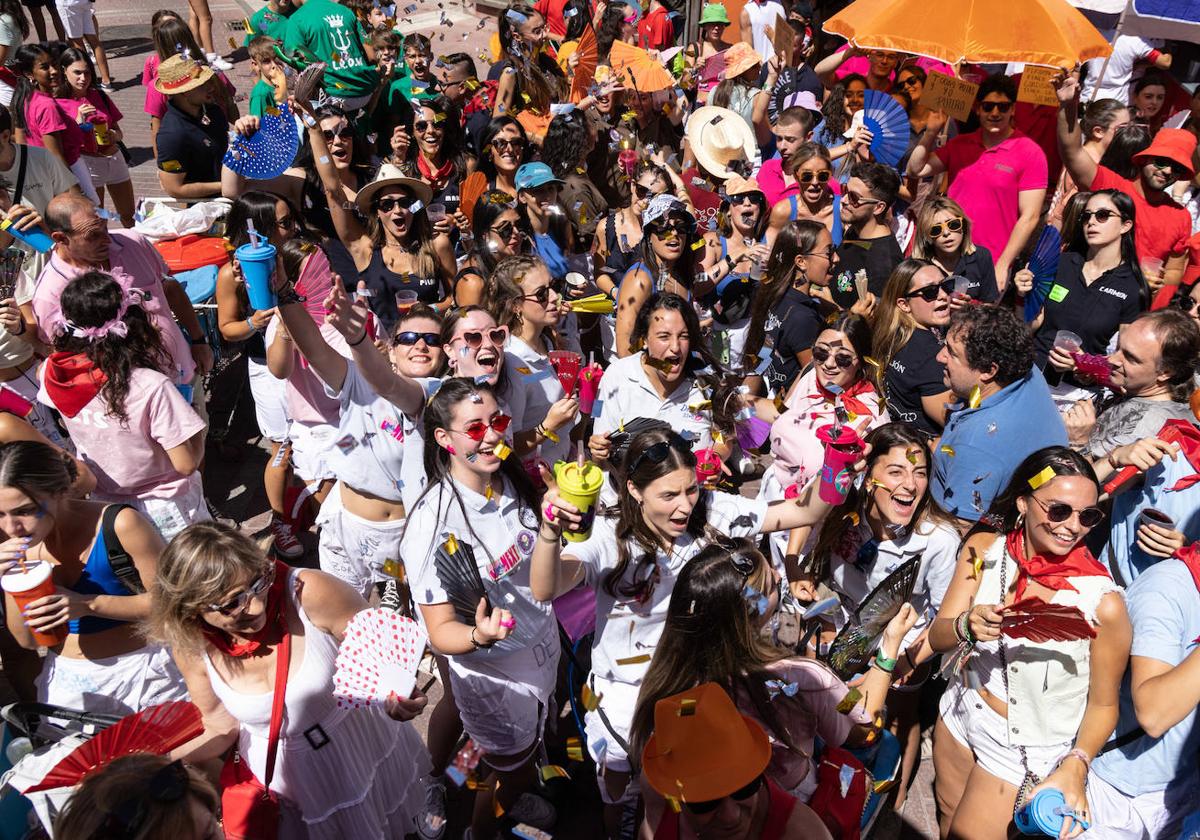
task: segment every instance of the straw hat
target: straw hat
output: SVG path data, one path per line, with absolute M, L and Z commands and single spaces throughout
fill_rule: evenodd
M 724 181 L 737 173 L 729 167 L 732 162 L 742 160 L 748 165 L 757 157 L 758 149 L 753 132 L 748 123 L 738 114 L 731 110 L 714 106 L 706 106 L 696 109 L 688 120 L 686 127 L 686 137 L 695 157 L 706 172 Z
M 733 79 L 750 69 L 763 63 L 762 56 L 747 43 L 739 41 L 725 51 L 725 63 L 724 78 Z
M 369 215 L 371 211 L 371 204 L 375 196 L 379 191 L 389 187 L 397 186 L 406 188 L 424 205 L 428 204 L 432 197 L 432 190 L 429 185 L 419 180 L 406 176 L 400 168 L 392 164 L 384 163 L 380 168 L 375 178 L 358 192 L 355 201 L 360 211 L 365 215 Z
M 659 794 L 688 802 L 710 801 L 723 798 L 746 786 L 764 772 L 770 761 L 771 749 L 767 734 L 754 720 L 739 713 L 733 702 L 720 686 L 710 682 L 658 701 L 654 713 L 654 731 L 643 750 L 642 759 L 645 778 Z
M 1189 179 L 1195 175 L 1192 159 L 1197 146 L 1196 137 L 1188 130 L 1171 128 L 1161 128 L 1147 148 L 1131 157 L 1135 164 L 1141 165 L 1153 158 L 1167 158 L 1180 165 L 1188 174 Z
M 155 89 L 162 94 L 170 96 L 184 93 L 204 85 L 214 74 L 212 69 L 191 59 L 176 54 L 161 62 L 158 68 Z

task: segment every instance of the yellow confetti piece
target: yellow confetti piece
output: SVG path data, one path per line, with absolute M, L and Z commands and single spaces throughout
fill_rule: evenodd
M 679 717 L 694 716 L 696 712 L 697 701 L 692 698 L 686 698 L 681 701 L 678 713 Z
M 631 657 L 616 659 L 616 664 L 624 666 L 625 665 L 633 665 L 646 663 L 651 660 L 651 655 L 647 654 L 642 654 Z
M 566 754 L 569 760 L 574 761 L 583 761 L 583 753 L 581 740 L 577 737 L 571 737 L 566 740 Z
M 433 123 L 440 123 L 446 120 L 446 115 L 442 113 L 435 113 L 433 119 Z
M 982 399 L 980 389 L 978 385 L 973 385 L 970 391 L 967 402 L 968 408 L 975 409 L 980 406 Z
M 679 799 L 673 796 L 667 795 L 665 799 L 667 803 L 674 813 L 681 813 L 682 807 Z
M 719 446 L 724 444 L 726 439 L 724 434 L 719 429 L 712 429 L 711 436 L 714 444 Z
M 504 461 L 512 452 L 512 448 L 502 441 L 496 444 L 493 451 L 497 458 Z
M 516 368 L 516 372 L 525 375 L 530 375 L 532 372 L 530 368 L 526 366 L 521 366 Z
M 586 711 L 594 711 L 599 705 L 603 695 L 598 695 L 593 691 L 589 685 L 585 683 L 581 690 L 581 701 Z
M 632 110 L 628 110 L 621 115 L 621 120 L 627 120 L 631 121 L 636 120 L 636 112 Z
M 546 783 L 553 779 L 563 778 L 570 779 L 568 772 L 562 767 L 555 765 L 546 765 L 541 768 L 541 778 L 543 783 Z
M 403 563 L 393 558 L 389 558 L 384 561 L 383 570 L 385 574 L 402 581 L 406 579 L 405 569 Z
M 1043 470 L 1028 479 L 1028 484 L 1031 489 L 1035 491 L 1043 485 L 1052 479 L 1057 475 L 1052 466 L 1046 466 Z
M 983 558 L 973 546 L 968 548 L 972 564 L 972 573 L 968 579 L 978 579 L 983 567 Z
M 494 490 L 492 486 L 488 485 L 485 489 L 484 495 L 486 499 L 490 501 L 494 494 Z
M 237 50 L 238 46 L 234 38 L 231 37 L 227 40 L 231 50 Z
M 456 553 L 459 547 L 456 538 L 453 534 L 450 534 L 444 543 L 447 553 L 452 555 Z
M 528 104 L 531 100 L 530 96 L 526 93 L 522 91 L 521 96 L 523 103 Z
M 264 110 L 265 114 L 273 117 L 277 117 L 281 115 L 280 109 L 273 107 L 269 107 Z
M 922 451 L 916 447 L 912 447 L 906 450 L 906 457 L 910 464 L 915 465 L 918 463 L 918 457 Z
M 490 790 L 492 786 L 488 783 L 477 779 L 472 776 L 466 780 L 465 787 L 469 790 L 477 791 L 482 790 Z
M 844 714 L 849 714 L 857 705 L 862 697 L 861 692 L 856 688 L 851 688 L 843 699 L 839 702 L 836 708 L 837 712 Z
M 940 451 L 945 454 L 951 457 L 954 457 L 956 453 L 952 446 L 944 444 L 940 446 Z
M 880 363 L 875 359 L 869 356 L 864 356 L 863 361 L 878 371 L 881 367 Z
M 690 411 L 696 412 L 711 409 L 711 400 L 702 400 L 687 404 Z
M 704 239 L 701 238 L 696 240 L 691 246 L 691 250 L 695 251 L 705 246 L 706 243 Z
M 858 527 L 860 520 L 858 513 L 854 511 L 850 511 L 846 514 L 845 518 L 849 520 L 853 526 Z

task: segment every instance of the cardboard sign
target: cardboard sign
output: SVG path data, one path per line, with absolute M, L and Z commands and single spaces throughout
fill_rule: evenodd
M 942 111 L 952 118 L 961 121 L 967 120 L 970 116 L 975 100 L 978 85 L 937 72 L 929 72 L 922 95 L 922 104 L 932 109 Z
M 1017 96 L 1018 101 L 1058 108 L 1059 102 L 1051 81 L 1060 71 L 1055 68 L 1026 64 L 1022 73 Z
M 794 41 L 794 31 L 784 16 L 778 16 L 775 21 L 772 42 L 775 53 L 780 57 L 779 68 L 792 67 L 792 49 Z

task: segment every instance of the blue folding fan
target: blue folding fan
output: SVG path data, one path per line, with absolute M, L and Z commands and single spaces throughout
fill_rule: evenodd
M 268 180 L 278 176 L 291 166 L 298 150 L 299 142 L 296 126 L 288 105 L 284 103 L 266 112 L 261 118 L 259 130 L 249 137 L 235 135 L 231 138 L 223 163 L 237 174 L 252 180 Z
M 876 160 L 889 166 L 896 166 L 907 151 L 911 136 L 911 129 L 907 114 L 902 106 L 888 94 L 873 90 L 867 90 L 864 95 L 863 124 L 872 132 L 873 138 L 870 148 L 871 153 Z
M 1024 318 L 1027 323 L 1032 323 L 1037 317 L 1056 277 L 1062 246 L 1062 240 L 1059 231 L 1051 225 L 1047 224 L 1043 228 L 1026 268 L 1034 274 L 1033 286 L 1025 300 Z

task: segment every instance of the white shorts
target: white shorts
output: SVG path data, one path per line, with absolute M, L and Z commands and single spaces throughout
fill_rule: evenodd
M 316 524 L 319 528 L 319 557 L 321 570 L 346 582 L 368 598 L 374 583 L 385 582 L 392 578 L 383 570 L 386 560 L 400 561 L 400 541 L 406 521 L 402 519 L 378 522 L 365 519 L 345 510 L 341 495 L 343 484 L 339 481 L 334 486 L 324 501 L 316 518 Z
M 211 521 L 211 515 L 205 502 L 202 481 L 199 473 L 193 473 L 188 479 L 182 490 L 173 497 L 165 498 L 133 498 L 125 496 L 106 496 L 102 494 L 94 494 L 95 499 L 128 504 L 143 513 L 156 527 L 165 540 L 169 541 L 177 534 L 189 525 L 199 522 Z
M 102 205 L 92 182 L 89 170 L 81 155 L 69 168 L 77 179 L 81 190 L 86 197 L 98 206 Z
M 1087 840 L 1154 840 L 1177 837 L 1184 819 L 1200 806 L 1200 779 L 1194 774 L 1187 778 L 1177 778 L 1165 789 L 1131 797 L 1111 785 L 1093 771 L 1088 777 L 1087 792 L 1092 827 L 1081 836 Z
M 81 157 L 90 176 L 93 187 L 106 187 L 112 185 L 121 184 L 131 180 L 130 172 L 122 154 L 118 151 L 111 155 L 85 155 Z
M 41 673 L 35 682 L 38 701 L 75 710 L 124 716 L 154 705 L 188 697 L 185 683 L 168 650 L 159 644 L 147 646 L 119 656 L 97 659 L 76 659 L 48 653 Z
M 479 748 L 488 756 L 515 756 L 523 753 L 540 740 L 543 734 L 548 706 L 531 693 L 529 687 L 518 683 L 500 683 L 482 676 L 464 675 L 451 667 L 450 674 L 455 701 L 465 730 Z M 496 769 L 513 769 L 502 766 Z
M 1017 788 L 1022 784 L 1026 772 L 1019 749 L 1008 745 L 1008 722 L 988 706 L 974 689 L 965 688 L 959 680 L 947 687 L 940 704 L 940 716 L 950 733 L 958 742 L 971 750 L 977 764 L 989 773 Z M 1025 751 L 1029 770 L 1041 779 L 1050 772 L 1061 757 L 1071 749 L 1072 742 L 1048 746 L 1026 746 Z
M 333 443 L 337 430 L 337 426 L 326 424 L 312 426 L 292 421 L 289 427 L 289 437 L 292 442 L 291 461 L 294 473 L 307 484 L 319 483 L 324 480 L 336 478 L 336 474 L 328 462 L 326 454 Z
M 589 753 L 596 764 L 599 772 L 606 768 L 621 772 L 630 772 L 631 764 L 625 749 L 610 730 L 609 725 L 625 744 L 629 743 L 630 731 L 640 687 L 626 683 L 606 680 L 589 674 L 588 682 L 594 694 L 600 698 L 600 706 L 608 720 L 607 727 L 598 710 L 587 711 L 584 719 L 586 740 Z
M 86 35 L 96 35 L 97 32 L 93 15 L 94 4 L 85 0 L 56 0 L 56 4 L 67 38 L 80 38 Z
M 257 423 L 262 436 L 274 442 L 281 443 L 288 439 L 289 422 L 286 398 L 287 382 L 273 376 L 265 363 L 248 357 L 247 362 L 249 375 L 250 389 L 254 400 Z

